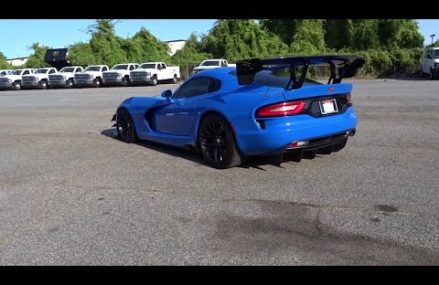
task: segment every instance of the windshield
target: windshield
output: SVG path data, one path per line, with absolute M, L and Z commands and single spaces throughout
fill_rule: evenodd
M 439 58 L 439 49 L 435 49 L 433 53 L 434 58 Z
M 98 66 L 90 66 L 86 68 L 85 71 L 100 71 L 100 67 Z
M 156 64 L 142 64 L 140 67 L 140 68 L 145 69 L 155 69 Z
M 220 66 L 220 61 L 216 60 L 207 60 L 209 61 L 204 61 L 199 65 L 202 66 Z
M 48 69 L 44 68 L 45 69 L 39 69 L 34 72 L 37 74 L 43 74 L 47 73 Z
M 60 72 L 63 73 L 72 73 L 74 71 L 74 67 L 65 67 L 61 69 Z
M 23 70 L 18 69 L 20 70 L 15 70 L 10 73 L 10 74 L 15 75 L 20 75 L 22 71 Z
M 128 65 L 124 64 L 126 65 L 117 65 L 113 66 L 112 70 L 124 70 L 128 69 Z
M 1 71 L 1 75 L 5 75 L 9 74 L 9 71 Z

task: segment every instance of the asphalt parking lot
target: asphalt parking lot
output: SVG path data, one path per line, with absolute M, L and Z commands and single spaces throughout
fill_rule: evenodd
M 341 152 L 295 162 L 284 162 L 280 167 L 268 159 L 259 159 L 245 166 L 224 170 L 216 170 L 203 165 L 197 154 L 152 143 L 126 144 L 114 139 L 110 120 L 117 106 L 124 98 L 141 95 L 152 96 L 177 85 L 159 85 L 155 87 L 101 88 L 7 91 L 0 92 L 0 265 L 306 265 L 439 265 L 439 81 L 417 80 L 364 80 L 354 82 L 353 101 L 359 115 L 358 132 Z

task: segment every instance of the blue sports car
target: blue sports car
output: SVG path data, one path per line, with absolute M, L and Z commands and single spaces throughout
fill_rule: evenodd
M 241 60 L 235 67 L 216 68 L 198 73 L 188 79 L 174 92 L 167 90 L 157 97 L 131 97 L 122 102 L 113 117 L 118 136 L 124 142 L 133 143 L 139 140 L 148 140 L 169 145 L 199 150 L 206 164 L 212 167 L 222 169 L 240 165 L 246 156 L 263 155 L 282 155 L 288 152 L 294 152 L 299 161 L 303 155 L 314 157 L 317 151 L 326 152 L 338 151 L 344 147 L 348 137 L 355 134 L 357 118 L 351 99 L 352 84 L 341 82 L 342 78 L 354 76 L 356 72 L 364 63 L 364 59 L 354 56 L 338 56 L 334 55 Z M 329 65 L 330 77 L 326 84 L 307 79 L 309 65 Z

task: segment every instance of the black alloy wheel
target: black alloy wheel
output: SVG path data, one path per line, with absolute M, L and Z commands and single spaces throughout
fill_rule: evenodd
M 118 138 L 127 143 L 134 143 L 138 141 L 138 139 L 134 123 L 131 116 L 127 110 L 123 108 L 122 108 L 118 110 L 117 117 L 116 127 Z
M 203 119 L 200 125 L 198 139 L 199 149 L 206 164 L 212 167 L 220 169 L 224 169 L 240 165 L 241 163 L 241 156 L 236 148 L 235 142 L 231 128 L 228 122 L 221 116 L 217 114 L 210 114 Z

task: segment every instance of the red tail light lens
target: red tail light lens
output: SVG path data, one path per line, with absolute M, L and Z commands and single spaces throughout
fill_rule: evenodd
M 287 116 L 294 115 L 298 114 L 302 112 L 305 106 L 305 102 L 303 101 L 295 101 L 291 102 L 285 102 L 264 106 L 257 110 L 256 115 L 258 117 L 270 117 Z

